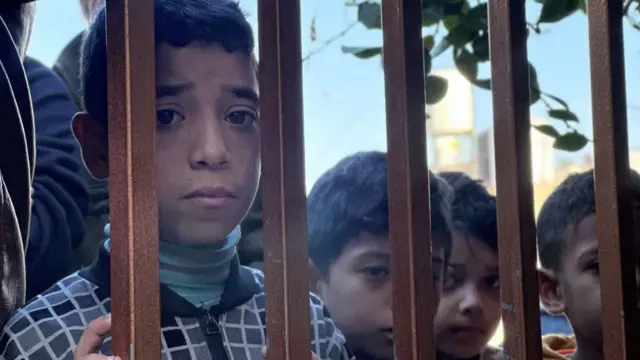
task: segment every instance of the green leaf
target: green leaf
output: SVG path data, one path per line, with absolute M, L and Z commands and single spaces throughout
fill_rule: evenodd
M 432 26 L 440 22 L 443 18 L 443 12 L 441 7 L 439 7 L 428 5 L 430 6 L 423 7 L 421 12 L 422 14 L 422 26 L 427 27 Z
M 581 11 L 586 14 L 587 12 L 586 0 L 579 0 L 579 4 L 578 6 Z
M 579 9 L 580 5 L 580 0 L 545 0 L 542 7 L 538 23 L 554 23 L 559 21 L 567 17 L 572 14 Z
M 552 126 L 550 125 L 533 125 L 534 128 L 540 132 L 551 137 L 558 139 L 560 136 L 559 132 Z
M 358 21 L 362 23 L 367 29 L 382 29 L 381 16 L 381 7 L 380 3 L 367 1 L 367 2 L 361 3 L 358 7 Z
M 456 16 L 460 17 L 462 15 L 469 9 L 467 1 L 461 0 L 459 1 L 448 1 L 444 4 L 443 11 L 444 15 L 447 16 Z M 465 10 L 465 6 L 466 4 L 466 8 Z
M 532 105 L 536 103 L 540 100 L 541 96 L 541 92 L 538 90 L 534 88 L 530 88 L 530 105 Z
M 575 131 L 563 134 L 555 140 L 553 147 L 557 149 L 573 152 L 578 151 L 585 147 L 588 143 L 588 139 L 583 135 Z
M 471 81 L 475 80 L 477 78 L 478 70 L 478 61 L 469 51 L 464 48 L 458 48 L 454 50 L 454 61 L 457 68 L 464 77 Z
M 488 22 L 487 18 L 488 14 L 487 7 L 487 3 L 482 3 L 470 9 L 463 20 L 464 24 L 469 28 L 476 30 L 486 30 L 488 27 Z
M 462 47 L 473 40 L 476 36 L 477 32 L 467 28 L 467 27 L 461 25 L 449 31 L 445 38 L 451 45 L 458 47 Z
M 569 107 L 567 103 L 563 100 L 555 96 L 546 93 L 543 95 L 553 100 L 562 106 L 567 110 L 569 109 Z
M 489 79 L 475 79 L 475 80 L 471 82 L 476 86 L 486 90 L 491 90 L 491 80 Z
M 433 48 L 435 44 L 435 40 L 433 35 L 429 35 L 425 37 L 424 37 L 422 42 L 424 50 L 430 52 Z
M 488 35 L 489 34 L 485 33 L 473 40 L 472 45 L 473 55 L 480 61 L 489 61 L 489 40 Z
M 452 44 L 445 38 L 443 40 L 439 42 L 437 46 L 432 50 L 431 54 L 432 58 L 434 58 L 440 55 L 450 48 Z
M 530 62 L 528 66 L 529 68 L 529 75 L 530 97 L 530 105 L 534 104 L 540 100 L 541 94 L 540 87 L 538 82 L 537 73 L 535 68 Z
M 346 54 L 350 54 L 355 56 L 361 59 L 368 59 L 378 55 L 382 53 L 382 47 L 373 47 L 369 48 L 365 47 L 352 47 L 342 46 L 342 52 Z
M 450 31 L 454 29 L 460 25 L 461 21 L 461 17 L 458 15 L 448 15 L 450 16 L 445 16 L 443 20 L 443 23 L 446 29 Z
M 425 75 L 430 73 L 432 68 L 432 59 L 430 53 L 425 49 L 423 52 L 424 72 Z
M 448 84 L 447 80 L 439 76 L 433 75 L 427 75 L 425 78 L 425 88 L 426 104 L 431 105 L 438 103 L 446 94 L 448 88 Z
M 551 118 L 560 119 L 558 120 L 577 122 L 579 121 L 578 117 L 572 112 L 568 110 L 562 109 L 552 109 L 548 111 L 548 114 Z
M 537 72 L 534 66 L 530 63 L 528 64 L 529 76 L 529 84 L 531 88 L 540 91 L 540 89 L 537 76 Z

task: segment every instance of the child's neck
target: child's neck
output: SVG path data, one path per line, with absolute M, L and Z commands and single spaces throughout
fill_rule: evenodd
M 160 282 L 197 307 L 207 308 L 219 304 L 229 274 L 231 262 L 236 255 L 236 246 L 240 239 L 240 228 L 236 227 L 227 237 L 223 243 L 209 244 L 189 245 L 177 244 L 160 241 L 159 246 L 159 256 Z M 105 244 L 106 251 L 110 250 L 109 225 L 104 231 L 107 237 Z

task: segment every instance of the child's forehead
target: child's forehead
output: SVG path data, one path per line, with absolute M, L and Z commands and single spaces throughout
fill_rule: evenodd
M 209 79 L 216 79 L 222 82 L 235 84 L 241 86 L 249 86 L 257 88 L 256 68 L 252 61 L 251 55 L 238 52 L 228 52 L 220 46 L 215 44 L 195 44 L 182 47 L 176 47 L 161 43 L 156 53 L 156 77 L 158 83 L 197 83 Z
M 380 251 L 389 252 L 390 248 L 390 239 L 388 234 L 376 235 L 364 232 L 348 240 L 344 247 L 343 252 L 347 252 L 359 254 L 362 253 L 376 251 Z

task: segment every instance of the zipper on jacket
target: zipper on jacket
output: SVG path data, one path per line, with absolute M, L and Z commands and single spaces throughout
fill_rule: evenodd
M 207 310 L 205 324 L 206 322 L 206 334 L 209 336 L 214 335 L 218 335 L 220 334 L 220 330 L 218 322 L 216 318 L 208 311 Z
M 205 311 L 203 315 L 200 319 L 200 325 L 204 331 L 205 339 L 213 360 L 228 360 L 229 358 L 223 342 L 221 331 L 217 316 L 216 316 L 209 311 Z

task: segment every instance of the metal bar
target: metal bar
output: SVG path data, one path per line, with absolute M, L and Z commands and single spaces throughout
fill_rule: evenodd
M 156 360 L 160 358 L 158 240 L 155 153 L 155 83 L 154 0 L 109 0 L 107 4 L 107 27 L 109 122 L 110 208 L 111 226 L 111 309 L 114 321 L 112 351 L 123 359 Z
M 260 0 L 258 4 L 259 20 L 261 121 L 263 175 L 262 188 L 264 219 L 264 241 L 266 308 L 267 314 L 268 358 L 273 359 L 294 360 L 310 358 L 310 315 L 309 311 L 306 200 L 304 174 L 304 147 L 300 17 L 300 5 L 298 0 Z
M 621 1 L 589 0 L 588 12 L 593 119 L 595 164 L 597 223 L 597 236 L 599 245 L 600 277 L 601 287 L 604 358 L 610 360 L 640 359 L 640 344 L 634 334 L 638 325 L 636 274 L 637 257 L 636 257 L 629 162 L 623 41 L 623 5 Z
M 383 49 L 385 80 L 387 124 L 389 204 L 390 237 L 393 244 L 391 258 L 393 290 L 394 337 L 396 358 L 400 360 L 435 360 L 435 343 L 432 325 L 437 303 L 433 291 L 431 260 L 431 246 L 429 204 L 429 182 L 426 155 L 426 125 L 421 15 L 421 0 L 416 0 L 382 0 Z
M 505 327 L 504 352 L 510 359 L 542 359 L 536 265 L 536 237 L 532 181 L 531 176 L 530 105 L 529 74 L 526 43 L 527 36 L 524 0 L 504 1 L 488 1 L 488 7 L 494 124 L 494 133 L 497 179 L 497 199 L 502 317 Z

